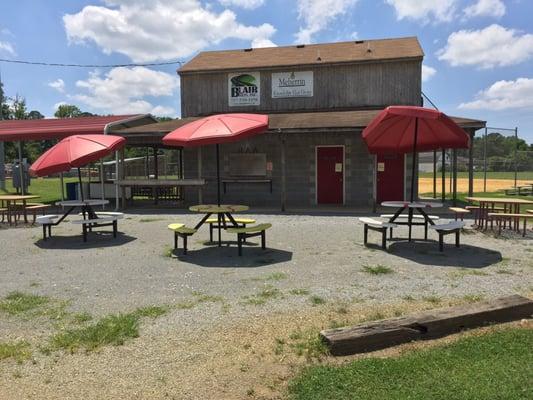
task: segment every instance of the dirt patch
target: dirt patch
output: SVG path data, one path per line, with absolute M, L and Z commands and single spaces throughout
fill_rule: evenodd
M 486 185 L 487 192 L 496 192 L 511 188 L 514 184 L 514 180 L 506 179 L 487 179 L 487 187 Z M 433 178 L 419 178 L 419 193 L 433 193 Z M 457 178 L 457 192 L 468 192 L 468 179 L 464 178 Z M 484 192 L 484 184 L 483 179 L 474 179 L 474 192 Z M 437 192 L 441 193 L 441 179 L 437 178 L 436 182 Z M 523 185 L 531 182 L 531 180 L 517 180 L 517 185 Z M 446 190 L 448 193 L 450 190 L 449 178 L 445 180 Z
M 105 348 L 100 352 L 84 354 L 61 354 L 37 357 L 33 362 L 4 364 L 0 376 L 0 397 L 12 399 L 103 399 L 125 398 L 143 399 L 284 399 L 288 381 L 303 367 L 313 362 L 341 364 L 367 355 L 335 358 L 326 356 L 309 357 L 306 353 L 298 355 L 296 343 L 306 347 L 305 335 L 296 336 L 294 332 L 316 333 L 323 328 L 370 319 L 376 316 L 385 317 L 404 314 L 436 307 L 428 302 L 405 302 L 384 306 L 371 306 L 363 304 L 312 307 L 302 312 L 275 313 L 267 317 L 257 316 L 235 322 L 184 334 L 174 327 L 164 332 L 151 332 L 149 328 L 141 332 L 141 337 L 123 346 Z M 427 347 L 454 340 L 458 334 L 441 340 L 408 344 L 370 354 L 377 357 L 394 356 L 415 348 Z M 442 306 L 460 303 L 464 300 L 443 301 Z M 468 336 L 490 329 L 502 329 L 493 327 L 469 332 Z

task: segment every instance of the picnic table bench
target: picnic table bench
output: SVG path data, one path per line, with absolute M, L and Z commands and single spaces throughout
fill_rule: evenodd
M 238 255 L 242 257 L 242 246 L 246 239 L 253 237 L 260 236 L 261 238 L 261 248 L 264 249 L 266 248 L 266 230 L 273 226 L 269 223 L 264 223 L 253 226 L 230 228 L 226 229 L 230 233 L 236 233 L 238 240 Z
M 114 215 L 108 215 L 106 216 L 101 216 L 97 218 L 74 220 L 71 222 L 74 224 L 78 224 L 82 225 L 83 242 L 87 242 L 87 238 L 88 232 L 92 232 L 93 228 L 111 226 L 113 227 L 113 237 L 116 238 L 117 236 L 118 226 L 117 222 L 120 216 Z
M 460 248 L 460 230 L 464 227 L 465 223 L 462 221 L 452 221 L 445 224 L 436 225 L 432 225 L 428 228 L 435 230 L 439 236 L 439 251 L 443 252 L 444 246 L 444 236 L 451 234 L 455 234 L 455 246 Z
M 533 218 L 533 210 L 528 210 L 526 214 L 518 213 L 488 213 L 489 218 L 496 220 L 498 225 L 498 234 L 501 234 L 502 226 L 504 224 L 507 222 L 512 222 L 519 223 L 519 219 L 523 219 L 523 229 L 522 236 L 525 237 L 527 228 L 527 220 Z

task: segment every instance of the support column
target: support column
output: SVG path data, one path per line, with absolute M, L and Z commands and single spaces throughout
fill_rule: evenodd
M 286 211 L 286 140 L 284 135 L 279 128 L 278 133 L 280 134 L 281 154 L 281 200 L 280 198 L 281 206 L 281 211 L 284 212 Z
M 437 154 L 435 149 L 433 152 L 433 198 L 436 199 L 436 183 L 437 165 Z
M 120 207 L 119 200 L 119 186 L 118 182 L 120 181 L 119 174 L 119 152 L 115 150 L 115 181 L 114 179 L 115 187 L 115 212 L 116 210 L 117 212 Z
M 470 138 L 470 143 L 468 151 L 469 162 L 468 177 L 469 181 L 468 182 L 468 195 L 473 197 L 474 170 L 474 162 L 473 158 L 474 150 L 474 141 L 475 131 L 471 130 L 469 134 Z
M 202 148 L 200 145 L 197 150 L 197 158 L 198 166 L 197 164 L 198 172 L 198 179 L 202 179 Z M 198 204 L 202 204 L 203 200 L 203 186 L 198 186 Z
M 4 142 L 0 142 L 0 190 L 6 190 L 5 171 L 5 155 Z M 0 120 L 2 120 L 1 115 L 0 116 Z M 1 101 L 0 103 L 0 108 L 1 106 Z M 0 115 L 1 113 L 1 108 L 0 110 Z
M 457 150 L 453 148 L 452 152 L 453 162 L 453 173 L 452 171 L 453 179 L 453 185 L 452 189 L 453 197 L 452 195 L 453 201 L 453 206 L 456 206 L 457 200 L 457 167 L 458 169 L 457 162 Z
M 445 157 L 446 159 L 446 153 L 445 149 L 442 149 L 441 168 L 441 185 L 442 189 L 441 194 L 441 200 L 444 202 L 446 198 L 446 177 L 445 173 L 446 169 L 445 163 L 446 165 Z
M 119 175 L 119 179 L 124 181 L 125 177 L 125 152 L 124 148 L 120 150 L 120 154 Z M 126 194 L 125 190 L 126 190 L 125 186 L 121 185 L 121 190 L 122 208 L 125 209 L 126 207 Z

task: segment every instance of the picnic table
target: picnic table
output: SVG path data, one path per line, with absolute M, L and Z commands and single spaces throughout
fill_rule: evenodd
M 443 207 L 443 203 L 418 201 L 414 202 L 404 201 L 385 201 L 380 204 L 384 207 L 398 208 L 397 210 L 388 221 L 390 223 L 394 223 L 398 225 L 407 225 L 409 228 L 409 233 L 408 237 L 410 242 L 412 237 L 412 226 L 419 225 L 427 227 L 427 225 L 435 225 L 432 219 L 425 211 L 432 208 L 438 208 Z M 395 221 L 403 215 L 401 214 L 407 209 L 407 217 L 406 221 Z M 415 217 L 415 211 L 419 213 L 423 218 L 423 221 L 417 222 Z
M 533 205 L 533 201 L 515 198 L 502 198 L 480 197 L 465 197 L 466 200 L 470 202 L 475 202 L 479 203 L 479 211 L 477 219 L 477 227 L 481 229 L 488 229 L 489 213 L 493 213 L 497 211 L 496 208 L 497 205 L 503 207 L 503 213 L 520 214 L 520 207 L 523 205 Z M 516 232 L 520 229 L 519 225 L 520 219 L 519 217 L 514 217 L 512 227 Z
M 7 214 L 7 218 L 9 225 L 16 224 L 17 217 L 16 216 L 17 212 L 22 211 L 24 216 L 24 222 L 28 224 L 27 211 L 27 200 L 38 199 L 41 196 L 35 195 L 0 195 L 0 208 L 4 208 L 5 213 Z M 17 202 L 22 202 L 21 207 L 17 206 Z
M 218 246 L 221 247 L 221 228 L 226 229 L 229 227 L 239 227 L 232 214 L 242 212 L 249 210 L 249 207 L 245 205 L 213 205 L 208 204 L 204 205 L 196 205 L 189 207 L 189 210 L 197 213 L 206 214 L 193 229 L 198 230 L 213 214 L 217 214 L 218 224 Z

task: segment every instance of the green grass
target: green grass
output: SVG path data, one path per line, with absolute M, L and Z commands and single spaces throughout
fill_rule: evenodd
M 153 217 L 155 218 L 143 218 L 139 219 L 139 222 L 142 223 L 147 223 L 154 222 L 163 221 L 166 219 L 162 218 L 157 218 Z
M 371 265 L 364 265 L 361 271 L 374 275 L 389 274 L 394 272 L 391 268 L 383 265 L 369 266 Z
M 416 399 L 449 400 L 522 399 L 531 398 L 531 381 L 533 374 L 533 329 L 517 328 L 462 339 L 449 345 L 406 353 L 396 358 L 370 358 L 358 360 L 343 366 L 330 366 L 320 365 L 309 367 L 293 380 L 289 386 L 290 398 L 294 400 L 363 399 L 368 400 L 395 399 L 399 400 Z
M 514 180 L 514 171 L 498 172 L 491 172 L 487 171 L 487 179 L 499 179 Z M 517 177 L 518 180 L 533 180 L 533 171 L 519 171 Z M 424 172 L 420 171 L 418 175 L 422 178 L 433 178 L 433 172 Z M 474 171 L 474 179 L 484 179 L 484 171 Z M 458 178 L 468 178 L 468 172 L 465 171 L 456 173 Z M 445 175 L 449 180 L 451 172 L 446 170 Z M 439 170 L 437 173 L 437 178 L 441 178 L 442 174 Z
M 24 341 L 20 341 L 16 342 L 0 342 L 0 360 L 11 358 L 17 360 L 15 361 L 21 362 L 31 357 L 31 352 L 30 347 L 28 343 Z
M 312 305 L 321 305 L 326 303 L 326 300 L 323 298 L 319 296 L 315 295 L 312 296 L 311 295 L 309 299 Z
M 244 296 L 244 304 L 257 305 L 263 305 L 269 300 L 281 297 L 282 295 L 281 291 L 271 285 L 268 284 L 263 287 L 261 291 L 251 296 Z
M 7 295 L 4 299 L 0 301 L 0 310 L 11 315 L 15 315 L 22 314 L 36 309 L 47 304 L 51 301 L 48 297 L 24 293 L 16 291 Z
M 106 345 L 122 345 L 129 339 L 137 338 L 139 335 L 139 327 L 141 318 L 145 317 L 156 318 L 168 312 L 168 307 L 160 306 L 146 306 L 126 314 L 109 315 L 88 326 L 68 329 L 53 336 L 51 339 L 50 347 L 55 350 L 62 349 L 72 352 L 82 349 L 89 351 L 94 350 Z
M 303 288 L 294 288 L 289 291 L 290 294 L 298 296 L 307 295 L 310 293 L 309 289 Z
M 29 193 L 27 194 L 37 195 L 41 197 L 35 200 L 36 202 L 47 203 L 47 204 L 54 203 L 61 200 L 61 193 L 60 178 L 33 178 L 28 189 Z M 11 178 L 6 181 L 6 192 L 0 190 L 0 194 L 12 193 L 16 193 L 15 189 L 13 188 Z M 78 178 L 74 177 L 68 177 L 64 178 L 64 183 L 73 182 L 78 182 Z

